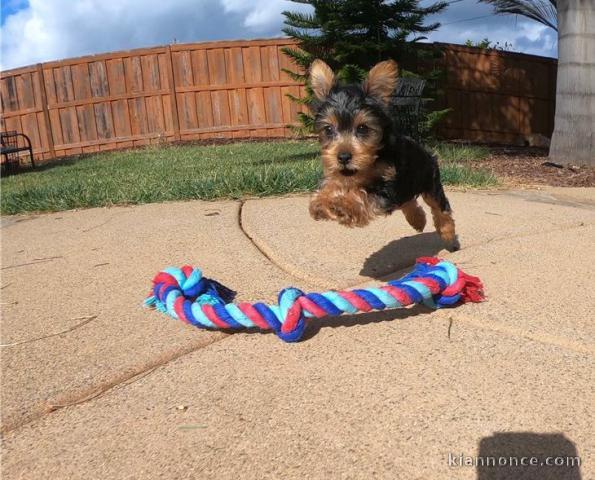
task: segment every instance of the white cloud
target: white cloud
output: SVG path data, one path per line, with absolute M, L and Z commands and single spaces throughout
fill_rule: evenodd
M 2 28 L 2 68 L 11 68 L 39 62 L 87 54 L 149 46 L 174 42 L 186 42 L 225 39 L 249 38 L 280 35 L 283 18 L 280 12 L 295 5 L 281 0 L 236 1 L 232 0 L 178 0 L 171 2 L 160 0 L 43 0 L 31 0 L 28 7 L 8 16 Z
M 512 50 L 530 54 L 557 57 L 557 33 L 553 30 L 538 23 L 517 15 L 494 15 L 492 7 L 486 4 L 478 4 L 476 0 L 461 0 L 452 4 L 444 12 L 431 18 L 432 21 L 438 21 L 443 24 L 438 30 L 428 35 L 429 41 L 437 41 L 464 44 L 468 39 L 477 42 L 486 38 L 494 44 L 498 42 L 501 46 L 507 43 L 512 45 Z M 422 0 L 422 4 L 427 5 L 435 2 L 435 0 Z
M 120 0 L 30 0 L 29 5 L 13 14 L 6 16 L 1 33 L 1 68 L 6 69 L 46 61 L 94 53 L 128 49 L 176 42 L 182 42 L 279 36 L 283 25 L 282 10 L 303 10 L 310 7 L 285 0 Z M 494 16 L 476 21 L 448 24 L 467 18 L 489 13 L 486 7 L 464 7 L 465 1 L 475 4 L 475 0 L 466 0 L 454 5 L 432 20 L 442 21 L 445 25 L 438 31 L 430 34 L 430 40 L 459 43 L 464 43 L 467 39 L 480 40 L 485 37 L 495 42 L 512 42 L 516 51 L 556 56 L 556 34 L 538 24 L 512 17 Z M 24 0 L 7 0 L 22 6 Z
M 522 20 L 512 28 L 506 25 L 494 25 L 488 29 L 484 26 L 466 27 L 462 28 L 458 25 L 446 25 L 436 32 L 429 35 L 429 40 L 436 42 L 464 43 L 468 40 L 478 42 L 486 38 L 494 44 L 498 42 L 499 46 L 508 45 L 508 50 L 536 55 L 557 57 L 557 34 L 551 29 L 537 23 L 526 20 Z
M 221 0 L 224 6 L 226 12 L 238 13 L 244 16 L 243 26 L 256 30 L 275 30 L 280 31 L 280 25 L 282 21 L 282 17 L 281 13 L 286 10 L 294 11 L 299 10 L 305 10 L 309 7 L 284 0 L 254 0 L 250 1 L 244 0 Z
M 517 20 L 518 24 L 512 19 L 511 24 L 501 23 L 496 23 L 488 29 L 485 25 L 446 25 L 429 35 L 429 41 L 434 41 L 464 44 L 468 39 L 477 42 L 486 38 L 494 44 L 498 43 L 500 47 L 508 44 L 508 50 L 530 54 L 553 57 L 557 57 L 557 33 L 551 29 L 530 20 Z

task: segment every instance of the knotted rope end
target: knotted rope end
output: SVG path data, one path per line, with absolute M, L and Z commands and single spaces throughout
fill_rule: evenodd
M 485 296 L 484 287 L 482 281 L 478 277 L 467 274 L 459 269 L 458 273 L 460 278 L 464 279 L 464 285 L 461 291 L 461 303 L 477 303 L 485 301 Z

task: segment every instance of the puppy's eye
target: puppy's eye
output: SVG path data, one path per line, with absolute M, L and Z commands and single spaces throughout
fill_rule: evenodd
M 362 135 L 366 135 L 369 131 L 369 127 L 366 125 L 362 124 L 357 127 L 357 134 Z
M 325 134 L 325 135 L 329 136 L 333 136 L 334 132 L 334 130 L 332 126 L 326 125 L 323 130 Z

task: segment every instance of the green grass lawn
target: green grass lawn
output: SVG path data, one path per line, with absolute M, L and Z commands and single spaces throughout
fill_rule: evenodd
M 239 198 L 251 196 L 266 196 L 315 190 L 321 174 L 317 141 L 307 141 L 252 142 L 210 146 L 184 145 L 171 145 L 116 152 L 108 152 L 62 161 L 1 179 L 1 213 L 8 214 L 37 211 L 52 211 L 123 204 L 151 203 L 173 200 Z M 484 187 L 496 184 L 496 180 L 491 173 L 471 166 L 472 160 L 487 156 L 487 150 L 477 147 L 463 147 L 441 144 L 435 147 L 442 160 L 441 167 L 444 184 Z

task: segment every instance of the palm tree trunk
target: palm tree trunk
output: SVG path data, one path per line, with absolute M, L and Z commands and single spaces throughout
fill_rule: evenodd
M 558 40 L 559 58 L 557 80 L 555 126 L 550 149 L 550 158 L 557 163 L 595 166 L 595 0 L 557 0 L 558 18 Z

